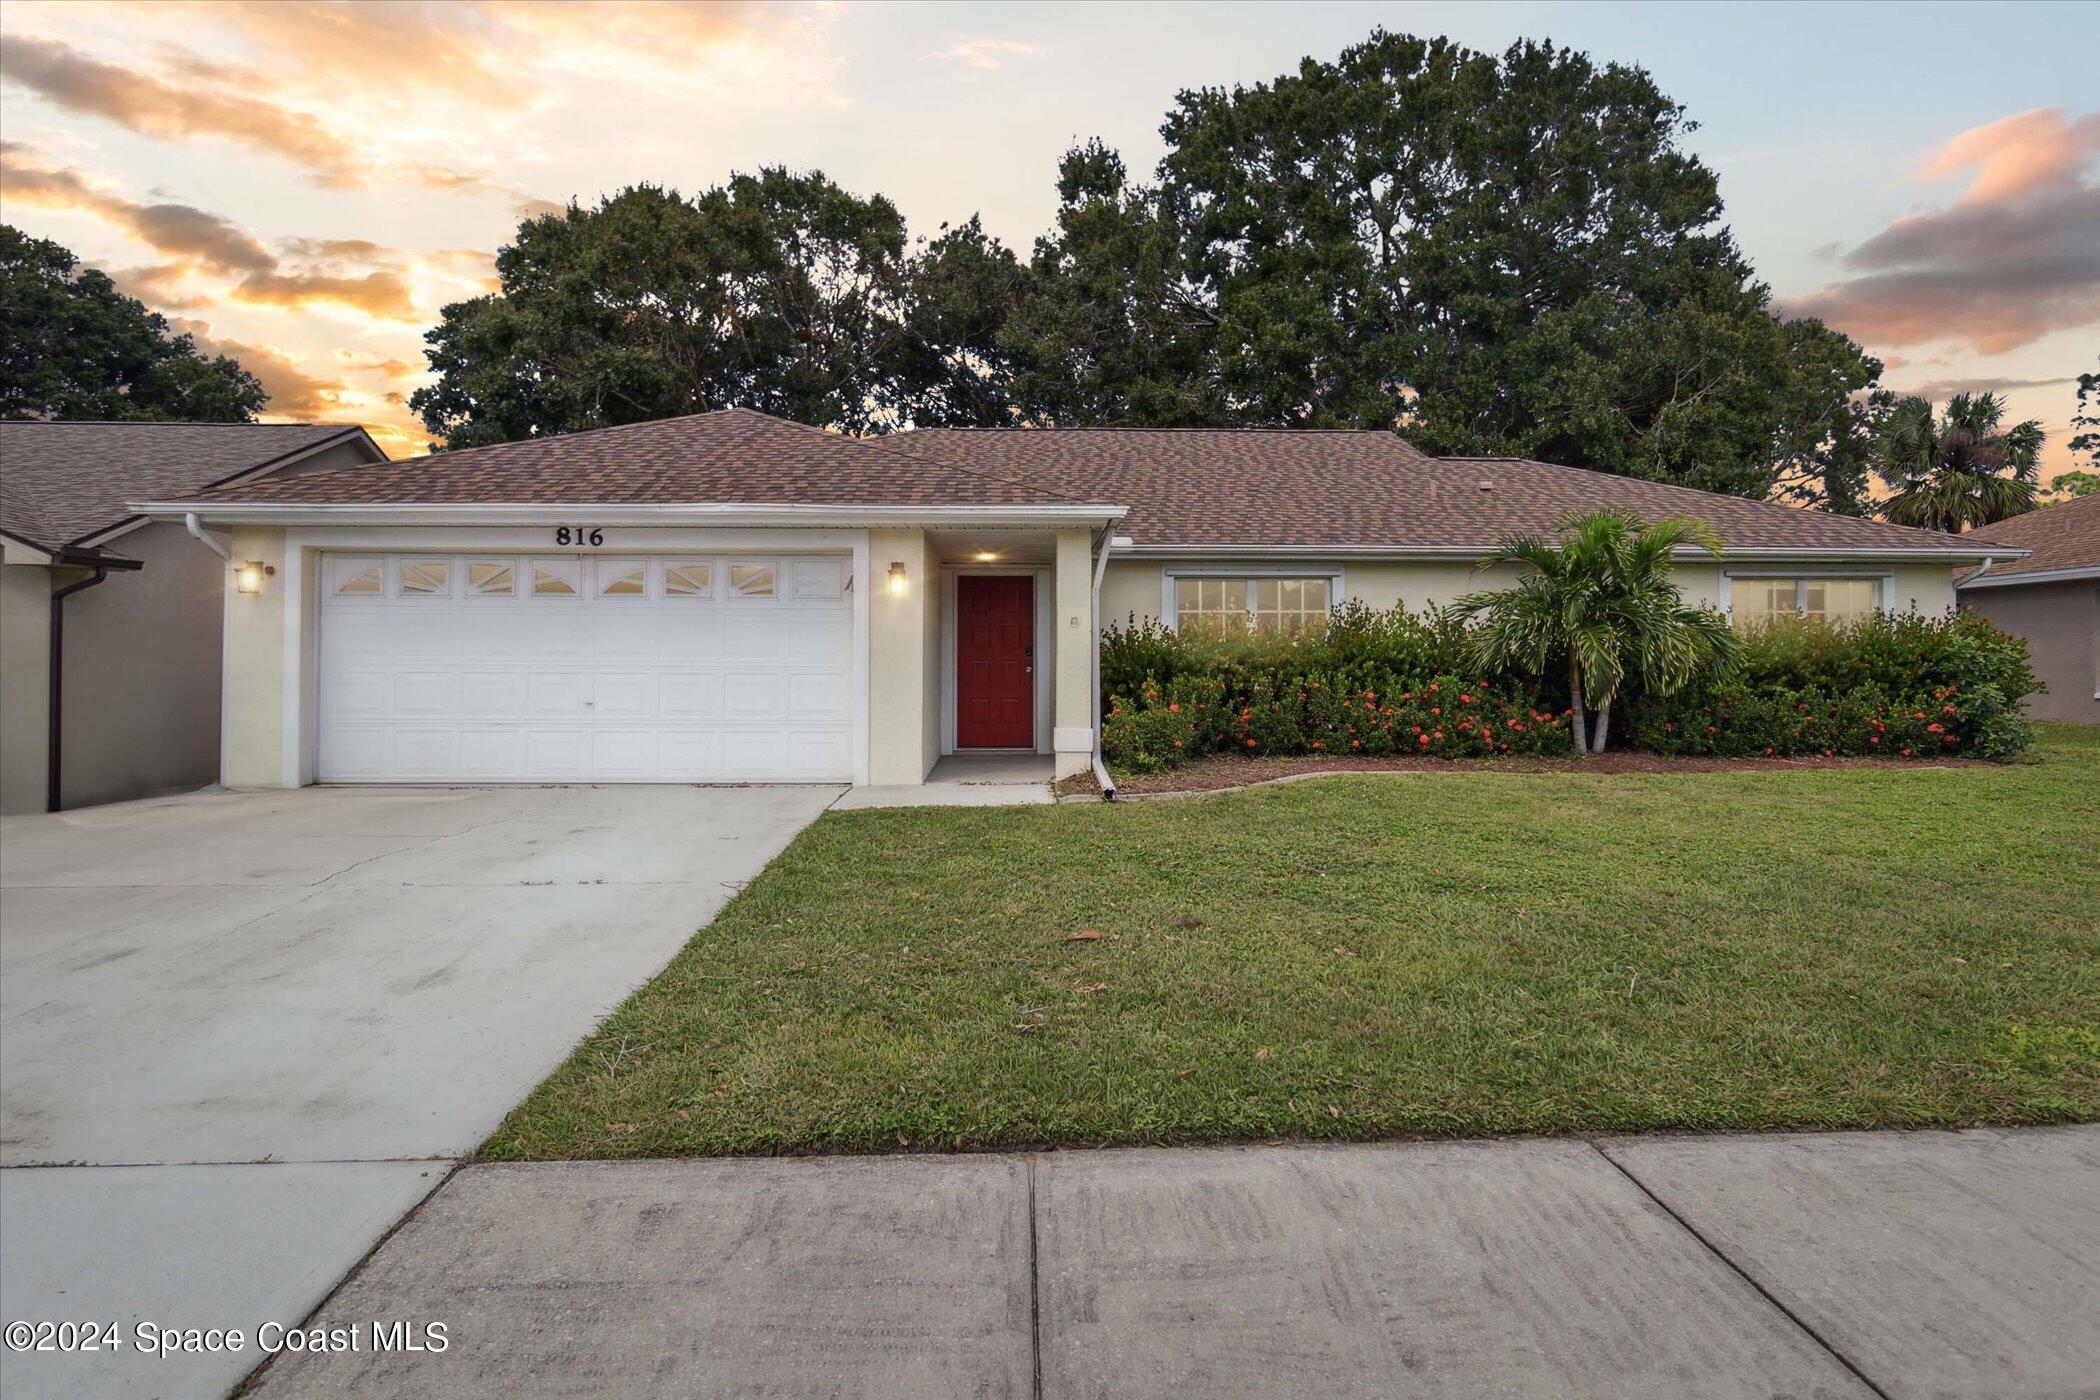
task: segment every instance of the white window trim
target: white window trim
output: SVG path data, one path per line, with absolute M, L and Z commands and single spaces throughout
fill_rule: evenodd
M 958 683 L 958 578 L 965 574 L 984 576 L 1030 576 L 1034 578 L 1035 628 L 1034 751 L 1039 754 L 1053 754 L 1052 680 L 1055 672 L 1054 567 L 1021 565 L 943 565 L 941 572 L 942 651 L 940 661 L 940 754 L 946 757 L 960 752 L 993 753 L 1009 751 L 986 749 L 959 750 L 956 739 L 956 718 Z
M 1168 567 L 1162 570 L 1162 599 L 1160 616 L 1169 631 L 1179 631 L 1176 581 L 1183 578 L 1211 578 L 1257 580 L 1268 578 L 1303 579 L 1326 579 L 1329 583 L 1329 610 L 1345 600 L 1343 566 L 1336 564 L 1313 564 L 1293 567 L 1276 565 L 1231 566 L 1217 565 Z
M 1753 579 L 1792 578 L 1804 584 L 1814 580 L 1873 580 L 1877 585 L 1874 610 L 1886 616 L 1895 611 L 1896 576 L 1893 570 L 1864 568 L 1809 568 L 1769 566 L 1752 568 L 1723 568 L 1719 579 L 1718 598 L 1719 609 L 1730 622 L 1734 622 L 1733 599 L 1733 579 Z M 1802 601 L 1797 588 L 1797 608 Z

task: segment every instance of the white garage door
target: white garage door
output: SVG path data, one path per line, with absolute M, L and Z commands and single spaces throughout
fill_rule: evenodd
M 326 782 L 630 782 L 851 781 L 852 753 L 850 560 L 845 557 L 401 555 L 326 555 L 321 573 L 317 777 Z

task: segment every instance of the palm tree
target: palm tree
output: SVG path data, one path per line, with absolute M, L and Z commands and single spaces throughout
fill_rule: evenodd
M 1480 569 L 1514 563 L 1524 572 L 1510 589 L 1468 594 L 1455 601 L 1452 612 L 1465 622 L 1484 618 L 1471 641 L 1477 663 L 1492 670 L 1519 669 L 1543 676 L 1558 657 L 1566 660 L 1577 754 L 1603 753 L 1607 741 L 1611 707 L 1626 677 L 1634 674 L 1651 693 L 1669 695 L 1707 671 L 1733 662 L 1738 640 L 1724 618 L 1710 609 L 1685 607 L 1670 575 L 1678 547 L 1694 546 L 1719 559 L 1720 538 L 1704 522 L 1673 518 L 1650 525 L 1621 510 L 1601 510 L 1563 519 L 1560 545 L 1532 535 L 1506 540 L 1482 561 Z M 1598 709 L 1593 736 L 1588 729 L 1589 705 Z
M 2037 419 L 2003 428 L 2005 404 L 1996 395 L 1955 393 L 1942 415 L 1936 420 L 1929 400 L 1905 397 L 1892 407 L 1877 437 L 1878 470 L 1894 492 L 1883 505 L 1883 516 L 1892 523 L 1956 533 L 2033 510 L 2037 503 L 2039 453 L 2045 436 Z

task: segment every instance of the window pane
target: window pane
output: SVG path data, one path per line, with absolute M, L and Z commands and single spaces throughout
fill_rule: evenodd
M 772 597 L 774 593 L 774 569 L 769 566 L 747 565 L 732 565 L 730 569 L 730 586 L 735 593 L 744 597 Z
M 1259 630 L 1295 633 L 1324 622 L 1327 614 L 1328 580 L 1315 578 L 1299 579 L 1283 578 L 1256 580 L 1254 622 Z
M 666 564 L 664 576 L 664 596 L 676 598 L 706 598 L 710 591 L 710 565 L 699 562 Z
M 1248 604 L 1250 589 L 1249 580 L 1220 578 L 1177 578 L 1176 583 L 1177 626 L 1198 628 L 1214 632 L 1245 632 L 1250 624 Z
M 1836 621 L 1851 621 L 1870 615 L 1876 608 L 1877 581 L 1872 579 L 1823 579 L 1806 581 L 1806 615 Z
M 444 562 L 402 563 L 400 570 L 401 595 L 406 596 L 444 594 L 449 592 L 449 564 Z
M 516 591 L 516 572 L 514 566 L 509 563 L 469 562 L 468 581 L 470 592 L 480 596 L 514 596 Z
M 1769 621 L 1776 617 L 1795 614 L 1798 579 L 1736 578 L 1731 581 L 1731 609 L 1733 621 L 1739 625 L 1752 625 Z
M 615 574 L 612 567 L 607 567 L 605 580 L 601 586 L 601 596 L 641 597 L 646 595 L 647 589 L 645 568 L 640 567 Z
M 546 563 L 534 566 L 533 593 L 537 596 L 578 596 L 579 570 L 575 564 Z

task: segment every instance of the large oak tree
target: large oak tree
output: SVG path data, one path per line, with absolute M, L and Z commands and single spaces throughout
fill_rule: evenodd
M 1450 43 L 1379 32 L 1330 63 L 1311 59 L 1272 83 L 1182 93 L 1162 130 L 1170 147 L 1153 188 L 1130 188 L 1112 153 L 1083 147 L 1066 160 L 1060 227 L 1036 253 L 1050 305 L 1014 325 L 1015 351 L 1049 382 L 1022 395 L 1029 412 L 1062 420 L 1392 426 L 1439 454 L 1519 455 L 1750 495 L 1773 493 L 1857 513 L 1870 457 L 1867 404 L 1881 366 L 1817 321 L 1780 322 L 1724 225 L 1715 174 L 1680 147 L 1691 124 L 1644 72 L 1528 41 L 1492 57 Z

